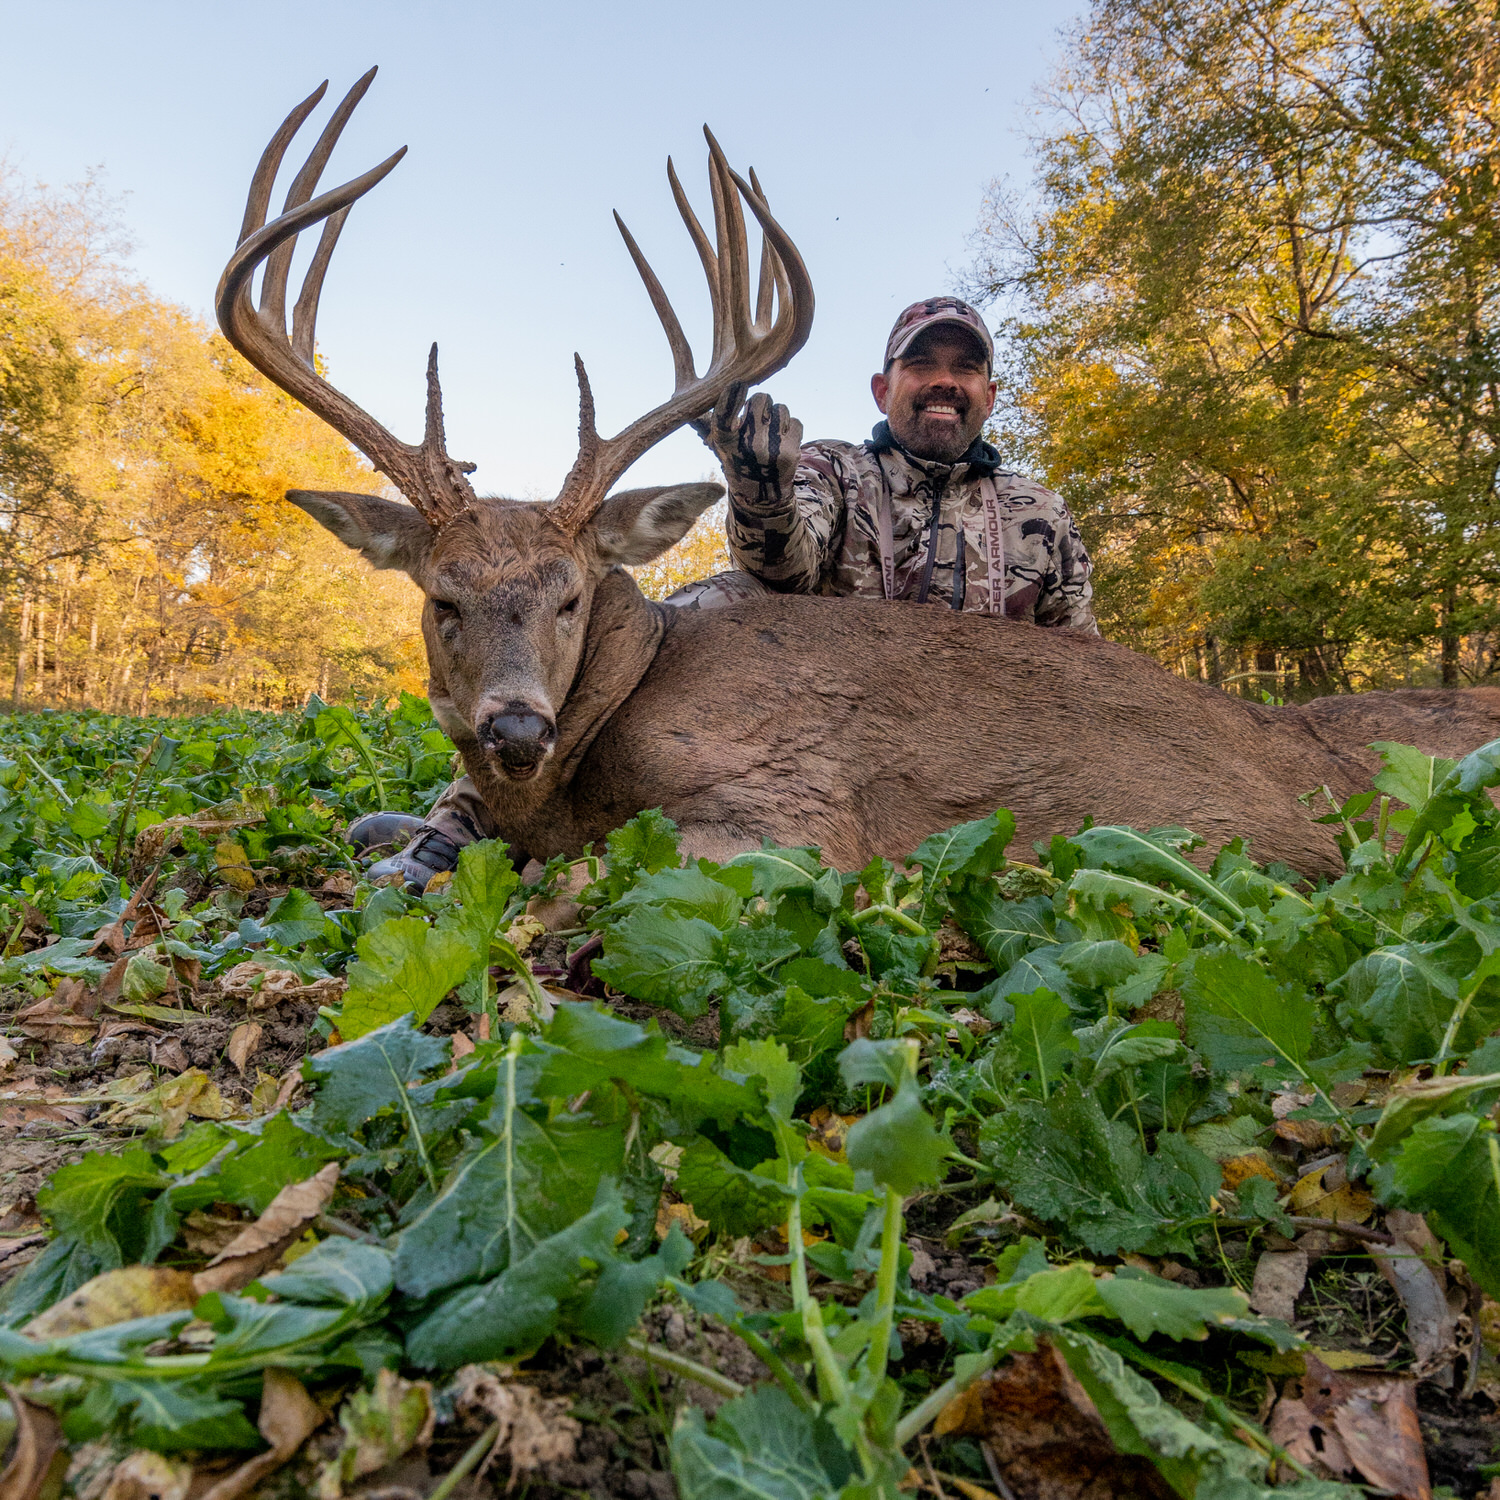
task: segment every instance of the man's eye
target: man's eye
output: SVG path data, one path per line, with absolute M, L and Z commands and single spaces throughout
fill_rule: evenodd
M 560 617 L 570 617 L 575 614 L 580 601 L 580 596 L 575 596 L 560 607 L 558 613 Z
M 459 611 L 456 605 L 449 601 L 443 600 L 432 600 L 433 606 L 436 613 L 440 619 L 458 619 Z

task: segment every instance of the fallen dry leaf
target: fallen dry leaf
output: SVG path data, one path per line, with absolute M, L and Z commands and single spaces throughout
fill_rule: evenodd
M 1404 1500 L 1431 1500 L 1431 1490 L 1415 1399 L 1415 1381 L 1409 1376 L 1380 1373 L 1335 1372 L 1309 1352 L 1304 1354 L 1306 1375 L 1290 1381 L 1269 1418 L 1268 1436 L 1322 1478 L 1359 1478 Z
M 1258 1147 L 1241 1154 L 1228 1158 L 1220 1164 L 1224 1188 L 1234 1191 L 1250 1177 L 1257 1176 L 1265 1178 L 1280 1190 L 1282 1180 L 1268 1153 Z
M 211 1078 L 201 1068 L 190 1068 L 176 1077 L 165 1080 L 152 1089 L 117 1105 L 101 1121 L 116 1125 L 129 1122 L 143 1124 L 158 1131 L 166 1140 L 176 1139 L 189 1117 L 216 1120 L 229 1117 L 233 1112 Z
M 1349 1185 L 1343 1173 L 1342 1163 L 1335 1162 L 1308 1173 L 1292 1188 L 1287 1200 L 1288 1210 L 1299 1215 L 1361 1225 L 1373 1216 L 1375 1206 L 1373 1198 L 1361 1189 Z
M 249 1225 L 192 1280 L 198 1293 L 239 1290 L 271 1266 L 324 1210 L 337 1184 L 340 1166 L 332 1161 L 313 1177 L 282 1189 L 253 1224 Z
M 222 880 L 233 889 L 247 894 L 256 888 L 256 877 L 250 865 L 248 855 L 243 845 L 230 839 L 220 841 L 214 848 L 215 865 Z
M 114 921 L 99 929 L 93 941 L 85 951 L 93 956 L 105 952 L 117 955 L 124 951 L 126 940 L 125 925 L 133 920 L 141 906 L 148 901 L 153 893 L 157 878 L 157 871 L 153 870 L 137 886 L 120 914 Z
M 658 1204 L 654 1231 L 659 1239 L 665 1239 L 674 1223 L 691 1239 L 695 1239 L 709 1226 L 708 1221 L 699 1217 L 688 1203 L 670 1200 L 664 1192 Z
M 191 1274 L 165 1267 L 133 1265 L 101 1273 L 27 1323 L 20 1332 L 39 1340 L 58 1338 L 136 1318 L 190 1308 L 196 1299 Z
M 273 1112 L 276 1108 L 281 1085 L 279 1080 L 272 1074 L 258 1070 L 257 1080 L 251 1092 L 250 1107 L 252 1116 L 259 1117 Z
M 192 1066 L 180 1039 L 176 1037 L 165 1037 L 151 1043 L 150 1056 L 153 1065 L 175 1073 L 185 1072 Z
M 16 1387 L 5 1385 L 3 1389 L 11 1404 L 17 1423 L 15 1446 L 12 1460 L 0 1475 L 0 1500 L 38 1500 L 44 1491 L 53 1489 L 52 1479 L 56 1479 L 58 1488 L 68 1463 L 68 1456 L 62 1445 L 61 1425 L 55 1414 L 46 1408 L 27 1402 Z
M 451 1057 L 450 1072 L 455 1071 L 463 1058 L 476 1050 L 474 1041 L 463 1031 L 456 1031 L 451 1038 Z
M 98 1029 L 92 1013 L 99 1009 L 80 980 L 64 978 L 52 993 L 16 1012 L 13 1020 L 25 1034 L 35 1039 L 76 1045 L 90 1040 Z
M 1296 1300 L 1305 1285 L 1309 1263 L 1307 1254 L 1299 1249 L 1287 1252 L 1266 1252 L 1261 1255 L 1255 1269 L 1250 1305 L 1254 1312 L 1290 1323 L 1294 1318 Z
M 265 1371 L 258 1428 L 263 1438 L 271 1445 L 268 1451 L 251 1458 L 202 1494 L 198 1500 L 236 1500 L 289 1461 L 308 1437 L 327 1417 L 296 1377 L 283 1370 L 269 1368 Z
M 1096 1407 L 1060 1352 L 1043 1338 L 1034 1353 L 1016 1353 L 1003 1365 L 974 1383 L 939 1414 L 933 1429 L 935 1436 L 971 1436 L 989 1445 L 1001 1476 L 1012 1492 L 1041 1500 L 1077 1500 L 1097 1496 L 1130 1496 L 1134 1500 L 1174 1500 L 1175 1493 L 1148 1458 L 1118 1452 Z
M 101 1500 L 185 1500 L 192 1481 L 194 1469 L 190 1461 L 142 1449 L 131 1453 L 114 1468 Z
M 530 1385 L 511 1381 L 501 1367 L 490 1365 L 468 1365 L 457 1371 L 454 1381 L 454 1406 L 459 1413 L 475 1415 L 499 1423 L 500 1429 L 492 1452 L 508 1454 L 512 1476 L 532 1472 L 547 1463 L 573 1459 L 582 1425 L 568 1414 L 571 1404 L 567 1397 L 544 1398 Z
M 844 1162 L 847 1137 L 850 1129 L 862 1117 L 857 1114 L 839 1115 L 824 1105 L 814 1110 L 807 1119 L 812 1129 L 807 1139 L 807 1145 L 816 1152 L 838 1162 Z
M 1432 1379 L 1445 1388 L 1452 1387 L 1454 1358 L 1458 1355 L 1457 1320 L 1447 1300 L 1446 1276 L 1442 1264 L 1441 1247 L 1420 1215 L 1396 1211 L 1387 1216 L 1387 1225 L 1398 1241 L 1391 1248 L 1371 1243 L 1365 1248 L 1400 1298 L 1406 1312 L 1408 1334 L 1415 1357 L 1411 1372 L 1418 1377 Z
M 308 984 L 293 970 L 276 967 L 266 960 L 247 960 L 231 968 L 218 982 L 221 993 L 228 998 L 244 1002 L 249 1009 L 268 1009 L 290 999 L 307 999 L 319 1004 L 335 1004 L 344 990 L 345 980 L 335 977 L 324 978 Z
M 0 1036 L 0 1078 L 12 1071 L 19 1055 L 14 1047 L 7 1038 Z
M 198 1209 L 188 1213 L 182 1222 L 183 1241 L 192 1252 L 212 1258 L 216 1256 L 229 1246 L 246 1227 L 245 1219 Z
M 323 1466 L 315 1489 L 319 1500 L 340 1500 L 345 1485 L 365 1474 L 372 1473 L 430 1439 L 435 1420 L 431 1383 L 424 1381 L 407 1381 L 388 1368 L 380 1369 L 373 1391 L 356 1390 L 341 1406 L 339 1420 L 344 1436 L 339 1454 Z
M 248 1061 L 259 1047 L 264 1029 L 259 1023 L 247 1022 L 237 1026 L 231 1036 L 227 1048 L 228 1056 L 241 1075 L 245 1074 Z
M 1288 1140 L 1309 1150 L 1320 1150 L 1332 1144 L 1334 1137 L 1331 1127 L 1323 1122 L 1311 1120 L 1276 1119 L 1273 1132 L 1280 1138 Z
M 519 954 L 524 955 L 548 930 L 544 922 L 529 913 L 525 913 L 511 922 L 503 936 Z
M 845 1024 L 843 1035 L 846 1042 L 868 1038 L 874 1017 L 874 1002 L 873 998 L 851 1016 Z

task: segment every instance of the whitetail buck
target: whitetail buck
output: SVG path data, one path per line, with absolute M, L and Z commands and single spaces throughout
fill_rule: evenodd
M 1296 794 L 1324 783 L 1344 794 L 1368 784 L 1371 738 L 1402 740 L 1432 753 L 1461 754 L 1500 734 L 1500 691 L 1378 693 L 1275 710 L 1172 675 L 1141 655 L 1092 636 L 910 604 L 772 596 L 712 611 L 678 611 L 646 601 L 626 571 L 673 546 L 722 490 L 700 483 L 608 494 L 611 486 L 652 445 L 712 408 L 733 384 L 755 384 L 785 366 L 809 335 L 814 299 L 804 263 L 758 189 L 735 174 L 709 135 L 715 239 L 704 234 L 669 163 L 672 192 L 703 263 L 714 313 L 712 359 L 702 376 L 664 291 L 622 221 L 616 220 L 665 330 L 677 374 L 673 396 L 609 440 L 599 438 L 580 360 L 580 453 L 556 500 L 542 504 L 478 497 L 445 446 L 435 345 L 429 358 L 425 439 L 403 444 L 314 371 L 314 327 L 322 281 L 348 209 L 394 167 L 404 150 L 340 188 L 312 196 L 340 132 L 373 77 L 373 68 L 344 99 L 290 188 L 281 217 L 264 222 L 285 149 L 327 86 L 296 108 L 273 137 L 253 177 L 241 238 L 216 294 L 219 324 L 249 362 L 362 450 L 412 504 L 357 494 L 293 491 L 287 497 L 378 567 L 403 569 L 427 595 L 423 616 L 433 707 L 519 860 L 581 849 L 644 808 L 659 806 L 681 826 L 687 850 L 723 859 L 768 837 L 782 844 L 818 843 L 843 869 L 910 851 L 926 834 L 1006 805 L 1016 814 L 1020 844 L 1096 821 L 1186 824 L 1216 843 L 1237 833 L 1254 837 L 1256 853 L 1313 873 L 1336 865 L 1333 837 L 1298 806 Z M 287 279 L 297 234 L 322 221 L 325 227 L 286 332 Z M 754 303 L 741 198 L 760 225 L 764 242 Z M 265 264 L 258 310 L 249 286 Z

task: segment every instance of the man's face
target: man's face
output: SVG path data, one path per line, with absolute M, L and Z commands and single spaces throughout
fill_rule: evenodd
M 996 401 L 997 385 L 990 377 L 986 357 L 977 339 L 955 327 L 941 326 L 925 331 L 885 373 L 872 376 L 872 393 L 894 436 L 914 456 L 945 463 L 956 462 L 978 436 Z

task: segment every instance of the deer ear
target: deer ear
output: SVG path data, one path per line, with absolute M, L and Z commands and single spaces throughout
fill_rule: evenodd
M 360 493 L 290 490 L 286 497 L 348 546 L 359 551 L 376 569 L 399 569 L 414 577 L 425 566 L 433 539 L 433 529 L 412 506 Z
M 693 484 L 637 489 L 612 495 L 603 502 L 589 524 L 599 557 L 608 565 L 638 565 L 653 560 L 683 538 L 701 513 L 724 494 L 723 486 L 712 483 Z

